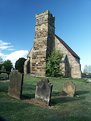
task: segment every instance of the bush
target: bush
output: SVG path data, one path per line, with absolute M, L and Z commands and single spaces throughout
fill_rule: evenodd
M 56 77 L 61 75 L 61 72 L 59 64 L 60 64 L 62 57 L 63 55 L 59 52 L 61 51 L 55 50 L 53 50 L 53 51 L 49 57 L 48 58 L 46 66 L 46 75 L 49 76 Z
M 19 72 L 24 73 L 24 62 L 27 60 L 24 58 L 20 58 L 16 61 L 15 66 L 15 67 Z

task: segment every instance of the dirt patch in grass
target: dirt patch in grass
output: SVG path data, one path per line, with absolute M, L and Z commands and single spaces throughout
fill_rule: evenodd
M 32 104 L 43 108 L 51 108 L 49 109 L 53 108 L 53 106 L 49 106 L 46 102 L 38 99 L 32 98 L 34 99 L 28 99 L 22 100 L 26 103 Z

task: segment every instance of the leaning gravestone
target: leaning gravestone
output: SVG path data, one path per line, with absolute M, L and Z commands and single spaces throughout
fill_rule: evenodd
M 64 84 L 63 91 L 67 96 L 74 97 L 76 91 L 76 87 L 74 83 L 72 81 L 68 81 Z
M 9 90 L 8 91 L 9 95 L 15 98 L 20 99 L 22 97 L 22 93 L 23 81 L 23 74 L 22 74 L 16 70 L 15 70 L 11 72 L 9 77 L 10 81 Z
M 46 102 L 47 105 L 50 105 L 51 98 L 52 90 L 53 85 L 50 83 L 48 79 L 45 78 L 43 79 L 37 83 L 36 88 L 35 95 L 35 99 L 39 99 L 45 102 Z

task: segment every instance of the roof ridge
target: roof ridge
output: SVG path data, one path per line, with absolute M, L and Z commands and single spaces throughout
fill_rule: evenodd
M 58 37 L 55 33 L 55 35 L 60 41 L 67 49 L 69 51 L 70 51 L 71 54 L 75 57 L 79 59 L 81 58 L 68 46 L 60 37 Z

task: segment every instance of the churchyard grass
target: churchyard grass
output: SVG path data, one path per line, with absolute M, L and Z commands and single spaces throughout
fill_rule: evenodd
M 52 97 L 51 107 L 42 107 L 31 104 L 26 103 L 24 100 L 34 98 L 35 90 L 37 81 L 40 81 L 40 78 L 36 78 L 32 77 L 29 75 L 28 75 L 24 77 L 23 92 L 23 98 L 22 100 L 18 100 L 8 96 L 8 90 L 9 82 L 0 82 L 0 118 L 3 118 L 4 120 L 5 121 L 91 121 L 91 85 L 90 83 L 86 83 L 85 79 L 72 79 L 54 78 L 49 78 L 49 81 L 53 84 L 53 88 Z M 76 96 L 74 97 L 64 97 L 60 96 L 63 88 L 64 82 L 68 81 L 66 80 L 71 80 L 75 83 L 76 87 Z

